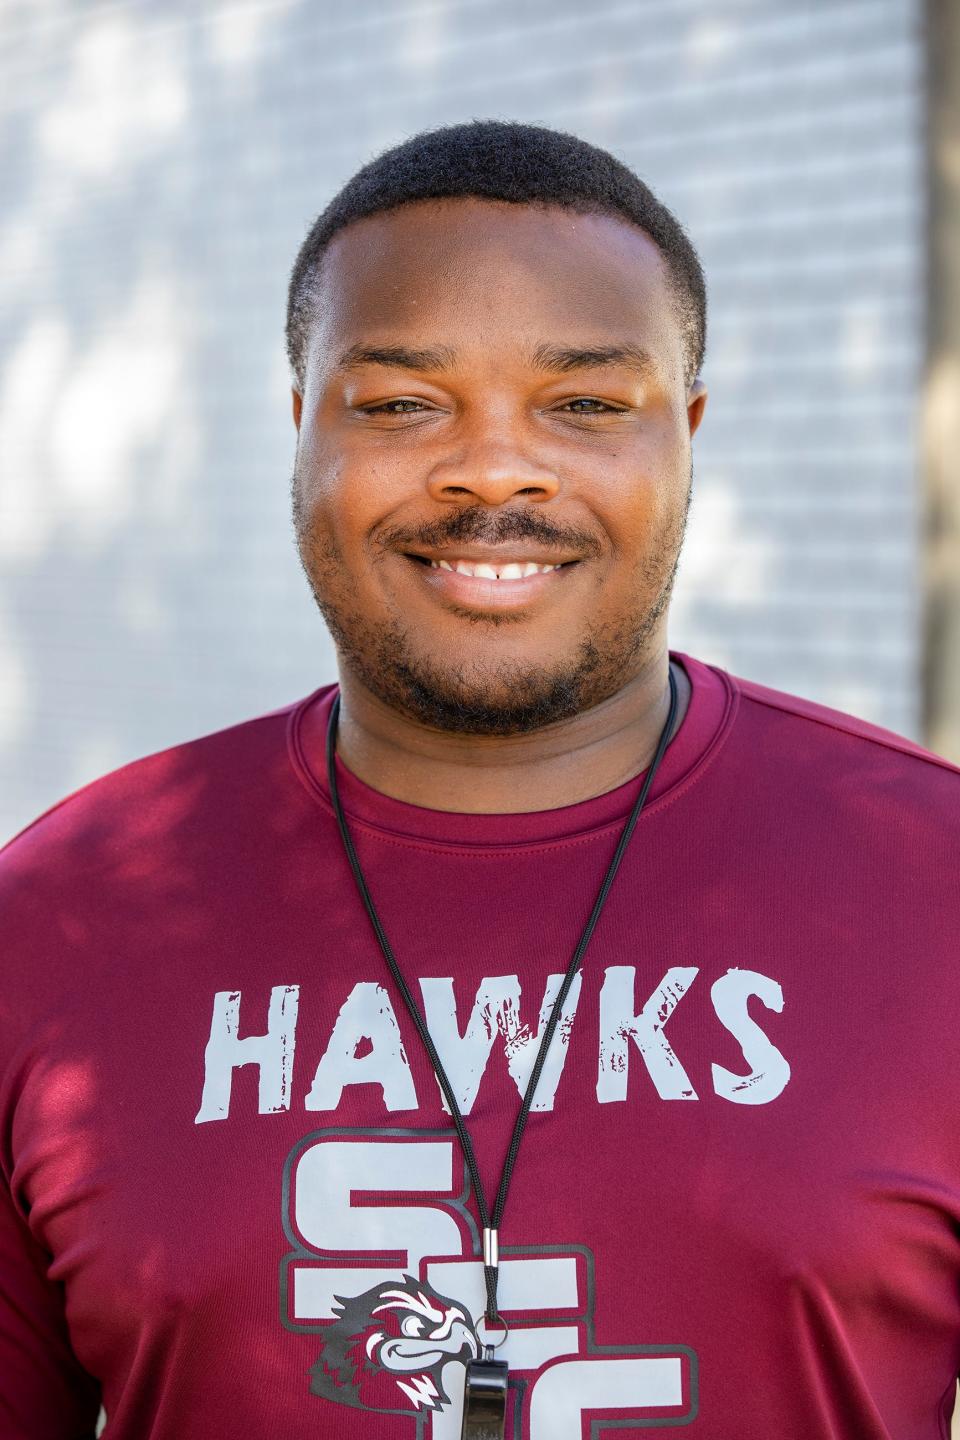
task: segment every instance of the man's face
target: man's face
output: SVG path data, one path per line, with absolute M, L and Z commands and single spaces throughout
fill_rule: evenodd
M 293 392 L 299 434 L 293 484 L 294 517 L 301 560 L 346 670 L 389 707 L 440 730 L 503 735 L 527 732 L 588 709 L 622 689 L 663 646 L 666 611 L 683 535 L 691 478 L 690 440 L 706 403 L 702 385 L 685 390 L 680 324 L 660 253 L 641 230 L 620 219 L 544 207 L 458 199 L 413 204 L 354 223 L 335 237 L 323 261 L 303 396 Z M 498 574 L 465 574 L 481 564 Z

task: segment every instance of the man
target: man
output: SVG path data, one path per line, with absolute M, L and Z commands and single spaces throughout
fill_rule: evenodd
M 59 1440 L 92 1434 L 101 1398 L 116 1440 L 494 1435 L 549 1440 L 681 1426 L 705 1440 L 940 1440 L 947 1434 L 960 1352 L 958 771 L 909 742 L 837 712 L 745 682 L 667 647 L 667 611 L 690 495 L 691 439 L 703 417 L 704 287 L 696 255 L 673 216 L 615 159 L 568 135 L 481 122 L 415 137 L 354 176 L 307 236 L 291 280 L 288 326 L 297 444 L 293 494 L 299 556 L 337 647 L 340 680 L 290 707 L 124 767 L 55 807 L 9 845 L 0 864 L 3 922 L 0 1079 L 0 1412 L 3 1437 Z

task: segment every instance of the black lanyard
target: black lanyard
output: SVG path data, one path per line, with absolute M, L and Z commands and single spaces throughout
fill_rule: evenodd
M 508 1330 L 498 1310 L 498 1234 L 505 1208 L 510 1183 L 527 1120 L 546 1058 L 568 995 L 668 743 L 677 710 L 678 697 L 675 677 L 669 670 L 670 701 L 668 714 L 645 778 L 622 833 L 590 915 L 565 974 L 545 1027 L 512 1133 L 493 1210 L 489 1210 L 475 1156 L 473 1144 L 452 1087 L 423 1016 L 399 968 L 371 898 L 346 823 L 337 788 L 335 760 L 335 744 L 340 694 L 335 695 L 328 720 L 326 747 L 326 764 L 331 797 L 342 840 L 360 893 L 392 977 L 429 1058 L 456 1130 L 474 1191 L 483 1235 L 484 1276 L 486 1292 L 486 1325 Z

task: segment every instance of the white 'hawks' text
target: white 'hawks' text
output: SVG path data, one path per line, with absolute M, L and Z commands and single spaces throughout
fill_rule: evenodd
M 496 1044 L 499 1040 L 509 1075 L 522 1095 L 534 1063 L 540 1037 L 560 987 L 561 975 L 548 977 L 535 1030 L 521 1015 L 521 987 L 517 975 L 484 977 L 463 1025 L 457 1014 L 453 978 L 432 977 L 419 980 L 424 1016 L 463 1113 L 469 1115 Z M 696 980 L 698 967 L 671 967 L 644 1003 L 637 1004 L 635 967 L 613 966 L 606 968 L 599 994 L 599 1037 L 596 1095 L 600 1104 L 627 1100 L 630 1054 L 636 1051 L 661 1099 L 695 1101 L 700 1098 L 665 1032 L 668 1020 Z M 377 1084 L 382 1090 L 384 1107 L 388 1111 L 418 1110 L 420 1104 L 394 1006 L 387 991 L 375 981 L 360 981 L 347 994 L 303 1101 L 307 1111 L 336 1111 L 348 1086 Z M 229 1116 L 233 1073 L 239 1066 L 256 1065 L 259 1070 L 259 1113 L 288 1111 L 291 1104 L 300 986 L 274 985 L 267 1005 L 254 1017 L 244 1001 L 244 1029 L 252 1031 L 255 1017 L 265 1030 L 240 1037 L 240 990 L 217 992 L 205 1055 L 205 1076 L 197 1124 Z M 790 1064 L 748 1012 L 751 998 L 778 1014 L 785 1004 L 780 983 L 756 971 L 732 968 L 714 982 L 708 994 L 718 1023 L 737 1041 L 746 1068 L 739 1073 L 712 1062 L 712 1091 L 724 1100 L 741 1105 L 763 1105 L 779 1097 L 790 1079 Z M 552 1110 L 580 1001 L 582 978 L 578 974 L 572 986 L 540 1080 L 533 1109 Z

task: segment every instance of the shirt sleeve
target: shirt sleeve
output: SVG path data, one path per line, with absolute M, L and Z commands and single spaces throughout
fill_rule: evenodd
M 63 1287 L 47 1278 L 48 1257 L 32 1236 L 15 1208 L 6 1181 L 0 1176 L 0 1433 L 4 1440 L 94 1440 L 100 1407 L 100 1385 L 84 1370 L 70 1348 L 64 1306 Z

